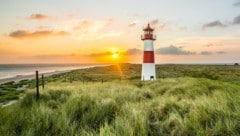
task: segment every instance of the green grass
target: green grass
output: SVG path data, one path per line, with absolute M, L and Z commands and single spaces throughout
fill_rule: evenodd
M 8 135 L 189 135 L 236 135 L 240 133 L 240 86 L 219 81 L 215 81 L 203 78 L 167 78 L 167 79 L 142 83 L 140 88 L 137 81 L 117 81 L 106 83 L 92 83 L 84 84 L 80 82 L 68 83 L 63 83 L 57 82 L 48 84 L 46 89 L 41 92 L 39 101 L 35 101 L 35 94 L 31 91 L 22 99 L 17 103 L 6 108 L 1 108 L 0 115 L 0 126 L 1 133 Z
M 157 76 L 165 75 L 158 80 L 150 82 L 145 82 L 139 81 L 140 65 L 121 65 L 122 72 L 119 72 L 118 68 L 113 66 L 79 70 L 46 78 L 47 82 L 44 90 L 40 89 L 40 99 L 36 101 L 34 88 L 28 89 L 24 98 L 10 106 L 0 108 L 0 135 L 48 135 L 103 135 L 119 136 L 150 135 L 198 135 L 202 136 L 209 135 L 240 135 L 240 86 L 238 82 L 240 78 L 238 75 L 239 67 L 227 66 L 164 65 L 157 66 Z M 206 72 L 207 76 L 202 73 Z
M 73 82 L 77 81 L 85 83 L 90 82 L 108 82 L 116 80 L 140 80 L 141 65 L 137 64 L 122 64 L 120 65 L 115 65 L 103 67 L 99 67 L 91 68 L 76 70 L 62 74 L 58 74 L 45 78 L 45 83 L 47 84 L 53 82 Z M 167 65 L 156 65 L 157 78 L 163 79 L 166 78 L 190 77 L 201 78 L 206 78 L 214 80 L 218 80 L 226 82 L 230 82 L 235 84 L 240 85 L 240 67 L 238 66 L 211 65 L 178 65 L 171 64 Z M 19 91 L 16 89 L 26 84 L 29 88 L 35 88 L 35 80 L 24 80 L 17 83 L 11 82 L 4 84 L 0 85 L 0 103 L 4 103 L 14 99 L 18 99 L 24 93 L 26 89 Z M 41 86 L 41 81 L 40 84 Z

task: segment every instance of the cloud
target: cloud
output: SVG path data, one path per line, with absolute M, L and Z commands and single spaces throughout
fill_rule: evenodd
M 142 50 L 135 48 L 130 48 L 132 49 L 128 49 L 125 53 L 127 55 L 138 55 L 142 54 Z
M 49 17 L 49 16 L 42 14 L 33 14 L 29 16 L 28 19 L 37 20 L 42 20 L 50 18 Z
M 216 46 L 216 44 L 210 42 L 206 44 L 206 47 L 209 47 Z
M 10 37 L 17 38 L 37 38 L 41 37 L 56 36 L 61 36 L 70 35 L 69 33 L 64 31 L 60 31 L 56 32 L 47 30 L 39 31 L 30 32 L 28 31 L 22 30 L 18 30 L 13 32 L 12 31 L 9 35 Z
M 223 28 L 227 26 L 225 25 L 218 20 L 215 21 L 211 22 L 210 22 L 203 25 L 202 28 L 203 29 L 215 27 L 218 27 Z
M 213 53 L 209 51 L 203 51 L 199 54 L 204 55 L 212 55 Z
M 216 54 L 226 54 L 226 52 L 222 51 L 217 51 Z
M 111 37 L 117 37 L 123 34 L 122 32 L 106 32 L 103 34 L 99 34 L 96 36 L 95 37 L 96 40 L 98 40 Z M 94 39 L 94 38 L 93 37 L 93 39 Z
M 114 20 L 110 18 L 110 19 L 105 20 L 101 21 L 97 21 L 83 20 L 78 24 L 72 28 L 74 29 L 72 30 L 82 30 L 93 31 L 97 31 L 105 27 L 107 27 L 113 24 Z
M 215 53 L 218 54 L 226 54 L 226 52 L 222 51 L 210 52 L 212 51 L 203 51 L 199 53 L 202 55 L 211 55 Z
M 56 32 L 53 32 L 52 35 L 57 36 L 63 36 L 70 35 L 70 33 L 65 31 L 60 31 Z
M 77 55 L 74 54 L 48 54 L 44 55 L 41 55 L 31 56 L 32 58 L 43 59 L 56 59 L 68 57 L 73 57 Z
M 48 20 L 48 19 L 52 20 L 57 19 L 57 17 L 47 16 L 49 15 L 42 14 L 36 13 L 38 14 L 33 14 L 28 17 L 27 18 L 27 19 L 32 20 Z
M 103 52 L 99 53 L 93 53 L 85 56 L 92 57 L 98 57 L 112 55 L 112 53 L 110 52 Z
M 239 25 L 240 23 L 240 15 L 239 15 L 235 17 L 234 16 L 233 21 L 228 21 L 231 22 L 227 24 L 227 25 L 222 23 L 222 22 L 218 20 L 207 23 L 203 25 L 202 24 L 202 29 L 210 28 L 215 27 L 223 28 L 234 25 Z M 240 2 L 239 3 L 240 5 Z
M 85 20 L 81 22 L 77 25 L 72 28 L 75 30 L 86 29 L 94 25 L 93 24 L 91 21 Z
M 202 29 L 210 28 L 215 27 L 223 28 L 234 25 L 239 25 L 240 23 L 240 15 L 239 15 L 235 17 L 234 16 L 233 21 L 228 21 L 231 22 L 227 24 L 227 25 L 222 23 L 222 22 L 218 20 L 204 24 L 203 26 L 202 24 Z M 240 1 L 239 4 L 240 6 Z
M 154 26 L 158 25 L 159 21 L 158 19 L 153 19 L 155 20 L 150 21 L 150 25 Z
M 195 52 L 183 50 L 181 47 L 177 47 L 173 45 L 171 45 L 168 47 L 160 48 L 155 51 L 156 54 L 161 55 L 193 55 L 198 53 Z M 118 52 L 121 54 L 128 56 L 140 55 L 144 52 L 140 49 L 135 48 L 132 48 L 128 49 L 124 52 Z M 84 55 L 84 56 L 91 57 L 97 57 L 110 56 L 114 53 L 106 51 L 108 52 L 91 53 L 93 54 Z M 203 55 L 211 55 L 215 53 L 220 55 L 221 54 L 226 54 L 226 52 L 222 51 L 210 52 L 212 51 L 203 51 L 198 54 Z
M 130 23 L 128 26 L 128 27 L 132 27 L 131 28 L 136 26 L 136 25 L 135 21 L 134 23 Z
M 109 27 L 115 21 L 112 19 L 109 19 L 105 20 L 95 21 L 83 20 L 78 23 L 78 24 L 71 28 L 74 30 L 74 31 L 76 38 L 80 40 L 98 40 L 110 37 L 117 37 L 121 35 L 122 35 L 123 32 L 115 31 Z
M 194 52 L 184 50 L 181 48 L 177 47 L 173 45 L 168 46 L 170 47 L 166 47 L 160 48 L 156 50 L 156 54 L 167 55 L 186 55 L 197 54 Z
M 233 20 L 233 24 L 240 24 L 240 15 L 238 16 L 236 16 Z
M 157 30 L 162 30 L 166 29 L 167 25 L 164 23 L 163 23 L 159 25 L 156 30 L 159 31 Z
M 41 25 L 37 27 L 37 29 L 42 30 L 49 28 L 50 27 L 46 26 Z
M 158 31 L 165 30 L 167 28 L 167 24 L 163 22 L 158 19 L 155 19 L 149 22 L 151 26 L 156 30 L 154 31 Z
M 235 3 L 232 5 L 236 7 L 240 6 L 240 1 Z
M 118 51 L 119 55 L 120 54 L 131 56 L 134 55 L 138 55 L 142 54 L 142 50 L 135 48 L 131 48 L 129 49 L 124 52 L 122 52 Z M 114 53 L 113 52 L 107 51 L 106 52 L 102 52 L 94 53 L 86 55 L 83 56 L 92 57 L 97 57 L 110 56 Z

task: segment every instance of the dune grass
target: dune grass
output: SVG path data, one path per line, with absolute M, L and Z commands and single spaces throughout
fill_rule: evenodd
M 73 82 L 77 81 L 85 83 L 90 82 L 110 82 L 114 80 L 139 80 L 141 75 L 141 65 L 137 64 L 121 64 L 117 65 L 114 65 L 102 67 L 86 68 L 87 69 L 74 70 L 70 72 L 59 74 L 53 75 L 44 79 L 46 84 L 53 82 Z M 210 65 L 179 65 L 169 64 L 167 65 L 156 65 L 156 71 L 158 79 L 171 78 L 185 77 L 206 78 L 214 80 L 218 80 L 226 82 L 230 82 L 235 84 L 240 85 L 240 66 Z M 17 99 L 23 95 L 27 89 L 35 87 L 35 80 L 24 80 L 17 83 L 11 82 L 0 85 L 0 105 L 9 101 Z M 21 90 L 18 89 L 24 87 L 22 86 L 27 86 Z M 41 86 L 41 81 L 40 84 Z
M 16 83 L 12 82 L 0 85 L 0 102 L 2 102 L 14 99 L 20 99 L 16 103 L 7 107 L 0 107 L 0 135 L 40 135 L 102 135 L 153 135 L 201 135 L 239 135 L 240 131 L 240 67 L 236 66 L 193 65 L 156 65 L 158 81 L 146 82 L 139 81 L 140 77 L 141 65 L 122 64 L 113 66 L 99 67 L 83 69 L 55 75 L 45 78 L 45 89 L 40 91 L 40 99 L 36 102 L 34 89 L 35 85 L 34 80 L 27 80 Z M 22 90 L 17 90 L 25 85 L 28 86 Z M 21 99 L 18 98 L 24 94 L 26 95 Z
M 151 135 L 153 136 L 162 135 L 240 135 L 240 86 L 232 83 L 204 78 L 182 77 L 176 78 L 166 78 L 151 82 L 143 82 L 136 80 L 114 80 L 110 82 L 98 82 L 84 83 L 80 81 L 69 82 L 59 81 L 48 83 L 45 90 L 41 90 L 40 100 L 36 101 L 34 91 L 29 89 L 25 97 L 9 107 L 0 108 L 0 134 L 9 135 L 64 135 L 99 135 L 123 136 Z

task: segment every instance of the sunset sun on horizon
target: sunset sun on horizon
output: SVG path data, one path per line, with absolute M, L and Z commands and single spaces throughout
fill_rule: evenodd
M 112 55 L 112 56 L 114 59 L 118 59 L 119 55 L 119 52 L 114 52 Z

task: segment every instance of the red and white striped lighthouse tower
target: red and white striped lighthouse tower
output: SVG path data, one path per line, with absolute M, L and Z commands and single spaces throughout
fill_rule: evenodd
M 145 34 L 141 35 L 141 38 L 144 42 L 144 52 L 143 57 L 142 72 L 141 79 L 144 80 L 155 80 L 156 78 L 155 64 L 154 57 L 154 52 L 153 41 L 156 40 L 156 35 L 153 34 L 154 29 L 150 27 L 149 23 L 147 27 L 143 29 L 144 33 Z

